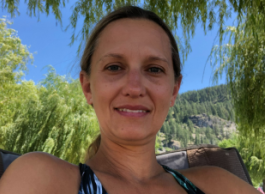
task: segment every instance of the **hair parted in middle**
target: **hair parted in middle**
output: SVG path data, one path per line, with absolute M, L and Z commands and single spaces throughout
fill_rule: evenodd
M 166 23 L 157 15 L 154 12 L 146 10 L 143 9 L 135 6 L 126 6 L 116 9 L 115 11 L 111 12 L 100 20 L 95 27 L 92 32 L 88 40 L 85 48 L 83 54 L 81 61 L 81 70 L 86 72 L 89 76 L 90 75 L 91 69 L 91 59 L 96 47 L 98 38 L 99 38 L 100 34 L 104 29 L 107 25 L 114 21 L 121 19 L 129 18 L 130 19 L 146 19 L 154 22 L 157 24 L 165 31 L 168 36 L 170 40 L 172 55 L 173 66 L 174 70 L 175 80 L 181 75 L 181 65 L 178 48 L 176 41 L 170 29 Z

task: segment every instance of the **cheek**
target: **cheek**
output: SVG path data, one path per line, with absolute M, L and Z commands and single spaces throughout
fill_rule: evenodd
M 100 74 L 102 73 L 98 72 L 95 72 L 92 81 L 93 79 L 92 86 L 92 95 L 96 97 L 96 99 L 99 98 L 104 97 L 103 93 L 108 93 L 110 89 L 111 85 L 110 87 L 111 83 L 107 80 L 105 80 L 105 77 Z
M 111 103 L 115 97 L 118 91 L 118 87 L 119 87 L 117 82 L 115 82 L 108 80 L 103 76 L 97 75 L 94 80 L 92 86 L 92 92 L 93 100 L 95 108 L 95 111 L 101 114 L 107 114 L 106 109 L 107 107 L 108 109 L 111 105 Z
M 172 88 L 168 85 L 164 85 L 160 87 L 156 87 L 154 91 L 156 92 L 154 93 L 153 94 L 153 99 L 155 106 L 155 114 L 156 119 L 155 119 L 158 123 L 162 122 L 163 123 L 168 113 L 170 106 L 170 102 L 172 95 Z
M 106 106 L 106 104 L 110 99 L 112 95 L 113 90 L 111 90 L 111 88 L 110 84 L 100 84 L 98 83 L 94 85 L 95 89 L 94 91 L 95 91 L 93 95 L 92 94 L 93 98 L 93 101 L 96 105 L 98 107 L 102 107 Z
M 173 87 L 169 82 L 165 82 L 165 83 L 156 84 L 153 88 L 153 90 L 155 93 L 157 97 L 158 98 L 164 103 L 168 102 L 169 103 L 173 93 Z

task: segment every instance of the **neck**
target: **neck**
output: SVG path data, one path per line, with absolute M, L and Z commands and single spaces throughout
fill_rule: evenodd
M 139 181 L 143 180 L 147 180 L 154 177 L 163 172 L 163 168 L 157 163 L 156 158 L 154 146 L 155 144 L 155 139 L 143 145 L 134 146 L 128 145 L 124 145 L 118 144 L 109 140 L 102 138 L 100 146 L 98 151 L 93 158 L 86 162 L 93 170 L 109 174 L 119 178 L 132 179 Z

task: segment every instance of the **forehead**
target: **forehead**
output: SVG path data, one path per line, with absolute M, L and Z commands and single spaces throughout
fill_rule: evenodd
M 147 55 L 153 55 L 166 58 L 171 62 L 171 49 L 170 42 L 169 38 L 166 33 L 159 25 L 152 21 L 145 19 L 129 19 L 125 18 L 127 19 L 122 19 L 109 23 L 101 33 L 98 39 L 96 49 L 93 58 L 99 58 L 104 55 L 108 54 L 108 52 L 113 52 L 122 54 L 126 53 L 132 55 L 136 54 L 140 56 Z

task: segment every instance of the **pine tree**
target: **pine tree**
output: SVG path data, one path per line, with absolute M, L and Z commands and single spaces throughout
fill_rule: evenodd
M 201 143 L 200 140 L 200 135 L 197 129 L 196 131 L 195 139 L 194 143 L 195 145 L 199 145 Z
M 193 123 L 189 118 L 187 122 L 187 123 L 189 130 L 190 133 L 193 133 L 194 129 L 194 127 Z

